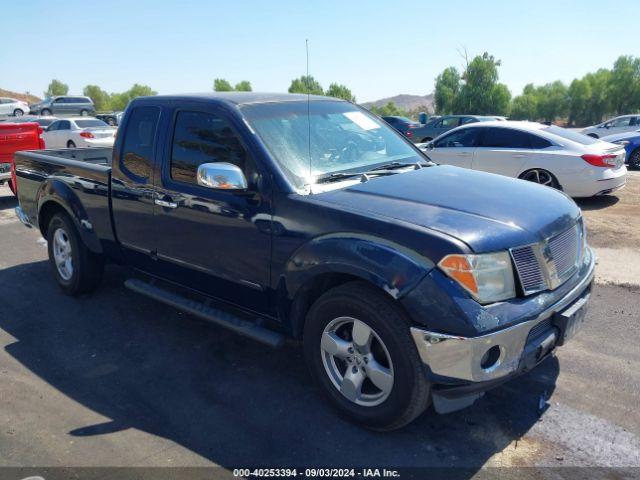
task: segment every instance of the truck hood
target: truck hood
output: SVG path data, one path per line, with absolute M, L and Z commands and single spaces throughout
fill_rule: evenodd
M 315 200 L 333 204 L 341 208 L 381 217 L 400 223 L 407 223 L 424 227 L 452 236 L 464 242 L 475 252 L 494 251 L 538 242 L 564 230 L 575 223 L 581 214 L 576 204 L 562 192 L 532 183 L 497 175 L 449 166 L 433 166 L 414 171 L 376 178 L 341 189 L 312 195 Z

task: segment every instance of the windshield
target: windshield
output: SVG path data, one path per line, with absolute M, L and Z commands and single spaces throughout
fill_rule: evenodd
M 416 163 L 424 159 L 385 122 L 347 102 L 329 101 L 315 101 L 311 102 L 294 102 L 251 104 L 241 107 L 247 121 L 258 134 L 291 182 L 298 188 L 314 183 L 319 179 L 338 172 L 365 171 L 393 162 Z
M 75 120 L 76 125 L 80 128 L 101 127 L 108 127 L 108 125 L 104 122 L 100 120 L 96 119 L 91 119 L 87 120 Z
M 590 145 L 599 142 L 600 140 L 580 133 L 563 128 L 555 126 L 548 126 L 550 127 L 543 128 L 542 131 L 548 132 L 569 140 L 583 145 Z

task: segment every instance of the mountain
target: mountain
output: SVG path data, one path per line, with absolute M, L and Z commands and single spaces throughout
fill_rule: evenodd
M 389 102 L 393 102 L 398 107 L 403 110 L 410 112 L 414 111 L 424 111 L 429 114 L 434 113 L 434 98 L 433 94 L 423 95 L 424 96 L 405 94 L 402 94 L 370 102 L 365 102 L 361 104 L 364 108 L 369 108 L 373 106 L 381 107 L 385 105 Z
M 22 100 L 30 104 L 38 103 L 42 98 L 29 94 L 23 94 L 2 89 L 0 89 L 0 97 L 6 97 L 13 98 L 18 100 Z

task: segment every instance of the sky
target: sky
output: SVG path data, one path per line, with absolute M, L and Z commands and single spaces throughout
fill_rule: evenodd
M 331 82 L 343 83 L 351 89 L 359 102 L 370 101 L 402 93 L 423 95 L 433 91 L 435 78 L 447 66 L 463 67 L 464 61 L 459 52 L 466 49 L 470 58 L 486 51 L 501 60 L 500 79 L 516 96 L 527 83 L 541 84 L 559 79 L 566 82 L 602 67 L 611 68 L 617 56 L 624 54 L 640 56 L 640 43 L 636 38 L 640 1 L 459 0 L 424 1 L 251 0 L 231 1 L 69 0 L 2 0 L 4 32 L 0 52 L 0 88 L 41 96 L 53 77 L 69 84 L 71 94 L 81 94 L 84 85 L 95 84 L 112 93 L 126 90 L 136 83 L 146 84 L 162 94 L 212 91 L 213 78 L 223 77 L 234 83 L 244 79 L 251 81 L 254 91 L 285 92 L 292 79 L 306 72 L 305 39 L 309 39 L 309 71 L 326 89 Z

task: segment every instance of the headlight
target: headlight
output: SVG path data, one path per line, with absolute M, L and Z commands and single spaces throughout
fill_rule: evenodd
M 505 251 L 496 253 L 473 255 L 452 254 L 447 256 L 440 261 L 438 265 L 442 271 L 468 291 L 479 303 L 485 304 L 499 301 L 515 297 L 515 284 L 511 259 L 509 253 Z

